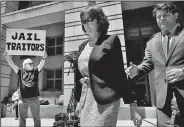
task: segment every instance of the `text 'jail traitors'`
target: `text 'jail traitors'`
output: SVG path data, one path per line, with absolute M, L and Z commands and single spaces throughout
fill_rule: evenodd
M 7 45 L 7 49 L 10 50 L 16 50 L 23 51 L 27 50 L 25 51 L 31 51 L 29 50 L 34 51 L 44 51 L 44 44 L 27 43 L 15 43 L 7 42 L 6 45 Z M 38 39 L 36 32 L 35 34 L 31 33 L 23 34 L 25 33 L 20 33 L 20 35 L 18 35 L 17 31 L 14 36 L 11 36 L 13 40 L 18 41 L 22 40 L 25 41 L 29 41 L 33 40 L 36 41 L 40 41 L 39 37 Z

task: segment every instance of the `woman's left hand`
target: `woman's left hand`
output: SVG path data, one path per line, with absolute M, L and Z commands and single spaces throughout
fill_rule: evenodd
M 132 117 L 134 124 L 136 127 L 141 127 L 142 123 L 142 118 L 139 114 L 138 112 L 135 112 L 133 116 Z
M 133 121 L 135 126 L 137 127 L 141 127 L 142 123 L 142 118 L 138 112 L 137 111 L 137 107 L 135 105 L 131 105 L 130 108 L 131 113 L 131 117 Z
M 79 102 L 78 101 L 75 111 L 76 115 L 80 117 L 80 114 L 82 110 L 83 105 Z

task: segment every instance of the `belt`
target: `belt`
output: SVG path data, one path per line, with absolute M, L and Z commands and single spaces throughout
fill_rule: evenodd
M 25 98 L 21 98 L 24 100 L 32 100 L 38 98 L 38 95 L 37 97 Z

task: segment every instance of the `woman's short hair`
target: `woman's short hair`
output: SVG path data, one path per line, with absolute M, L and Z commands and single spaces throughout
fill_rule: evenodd
M 107 17 L 104 13 L 101 7 L 100 7 L 96 5 L 92 5 L 87 7 L 82 11 L 81 10 L 80 17 L 82 25 L 82 29 L 85 33 L 86 32 L 83 25 L 84 24 L 88 22 L 90 21 L 88 20 L 92 20 L 97 19 L 97 22 L 99 26 L 98 32 L 101 32 L 102 34 L 106 34 L 108 30 L 109 26 L 109 22 Z
M 178 7 L 177 9 L 176 5 L 173 5 L 175 4 L 168 2 L 170 3 L 160 3 L 155 6 L 154 5 L 153 13 L 153 17 L 155 17 L 158 10 L 165 10 L 167 12 L 171 12 L 173 14 L 178 13 Z

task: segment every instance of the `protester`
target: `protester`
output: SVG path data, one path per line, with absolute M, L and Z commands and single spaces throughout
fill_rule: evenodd
M 19 127 L 25 127 L 26 125 L 26 120 L 28 109 L 29 106 L 33 117 L 35 127 L 41 127 L 40 114 L 40 108 L 39 95 L 38 80 L 38 75 L 45 63 L 45 60 L 47 56 L 47 54 L 45 51 L 44 55 L 41 60 L 39 65 L 36 67 L 34 67 L 34 64 L 32 60 L 28 58 L 23 61 L 23 68 L 20 68 L 14 64 L 14 63 L 9 56 L 7 52 L 8 51 L 4 51 L 4 55 L 8 63 L 17 75 L 18 75 L 20 83 L 19 86 L 20 93 L 18 105 L 19 109 Z

